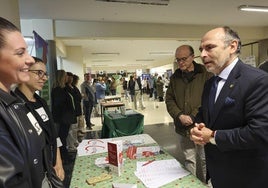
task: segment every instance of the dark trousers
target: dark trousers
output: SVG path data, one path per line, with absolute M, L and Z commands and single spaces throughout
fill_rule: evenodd
M 91 127 L 91 115 L 93 108 L 93 103 L 89 101 L 83 101 L 83 107 L 85 118 L 86 123 L 87 127 Z
M 154 87 L 153 93 L 154 95 L 154 99 L 157 99 L 158 98 L 157 91 Z
M 59 124 L 59 130 L 58 134 L 60 138 L 62 143 L 62 147 L 60 147 L 61 154 L 62 158 L 66 158 L 64 157 L 68 156 L 67 147 L 66 149 L 67 144 L 66 140 L 69 132 L 70 124 L 66 124 L 63 123 Z
M 112 95 L 116 95 L 116 90 L 114 89 L 112 89 L 110 90 Z
M 154 88 L 150 88 L 149 94 L 151 95 L 148 97 L 152 98 L 153 96 L 153 94 Z

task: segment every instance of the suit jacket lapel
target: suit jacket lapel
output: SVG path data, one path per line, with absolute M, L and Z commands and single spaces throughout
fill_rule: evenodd
M 233 90 L 234 87 L 236 87 L 237 80 L 240 75 L 239 68 L 241 61 L 239 60 L 233 69 L 230 73 L 219 95 L 215 104 L 214 109 L 213 115 L 210 120 L 210 127 L 213 127 L 216 119 L 224 105 L 225 105 L 226 99 L 230 95 Z

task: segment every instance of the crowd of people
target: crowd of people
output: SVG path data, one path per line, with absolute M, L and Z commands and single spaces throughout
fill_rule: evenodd
M 137 76 L 136 73 L 129 74 L 128 77 L 119 75 L 114 76 L 96 75 L 92 78 L 93 75 L 87 72 L 84 76 L 85 81 L 81 84 L 81 91 L 83 98 L 84 107 L 86 107 L 85 111 L 89 112 L 89 114 L 85 116 L 90 118 L 86 120 L 88 129 L 92 130 L 93 123 L 91 123 L 90 117 L 94 110 L 94 116 L 100 116 L 100 104 L 106 96 L 116 95 L 120 95 L 126 100 L 133 102 L 133 108 L 137 110 L 139 105 L 142 110 L 146 108 L 143 103 L 143 95 L 146 94 L 149 96 L 150 100 L 157 100 L 163 103 L 165 93 L 169 84 L 169 77 L 162 78 L 165 76 L 160 76 L 156 73 L 147 77 Z M 90 100 L 89 104 L 85 104 L 85 100 L 86 101 Z M 87 105 L 92 104 L 92 107 Z
M 41 188 L 64 187 L 63 181 L 65 177 L 63 163 L 68 163 L 68 152 L 75 151 L 79 143 L 78 135 L 84 133 L 84 118 L 87 129 L 92 129 L 91 113 L 95 107 L 98 112 L 100 103 L 106 95 L 122 94 L 133 101 L 135 110 L 139 101 L 141 109 L 145 108 L 142 101 L 142 94 L 147 93 L 150 98 L 165 102 L 167 110 L 174 120 L 175 130 L 179 136 L 179 140 L 185 160 L 183 164 L 190 172 L 208 185 L 216 188 L 235 187 L 262 187 L 268 183 L 266 176 L 268 169 L 268 122 L 268 74 L 260 69 L 244 64 L 239 58 L 241 47 L 241 41 L 237 33 L 228 27 L 218 27 L 207 32 L 201 39 L 200 50 L 203 65 L 194 62 L 195 55 L 193 48 L 188 45 L 183 45 L 177 48 L 175 58 L 178 68 L 171 77 L 170 80 L 156 74 L 143 79 L 135 74 L 130 75 L 129 79 L 122 77 L 119 81 L 114 77 L 109 78 L 99 77 L 92 80 L 90 73 L 84 74 L 84 82 L 78 87 L 79 76 L 64 70 L 57 70 L 51 93 L 51 112 L 46 101 L 37 94 L 43 87 L 49 78 L 45 63 L 40 59 L 29 55 L 26 44 L 20 31 L 16 26 L 0 16 L 0 136 L 1 140 L 0 149 L 0 187 Z

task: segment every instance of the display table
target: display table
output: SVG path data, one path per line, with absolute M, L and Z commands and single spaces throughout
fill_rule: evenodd
M 165 152 L 161 154 L 152 157 L 148 157 L 145 159 L 136 159 L 132 160 L 126 157 L 126 149 L 130 143 L 140 143 L 136 146 L 158 145 L 148 134 L 141 134 L 139 135 L 113 138 L 109 139 L 99 139 L 85 140 L 79 145 L 78 150 L 79 154 L 83 153 L 83 150 L 92 149 L 85 155 L 77 156 L 75 162 L 70 185 L 71 188 L 88 188 L 92 187 L 107 188 L 111 188 L 113 183 L 121 183 L 136 184 L 138 188 L 142 188 L 146 186 L 138 179 L 134 173 L 136 167 L 137 161 L 146 160 L 153 160 L 151 159 L 159 160 L 174 159 L 172 156 Z M 104 148 L 108 141 L 113 141 L 116 140 L 122 140 L 124 145 L 124 151 L 123 155 L 124 159 L 123 171 L 121 176 L 112 175 L 112 179 L 106 180 L 92 185 L 86 184 L 86 179 L 92 177 L 97 176 L 103 173 L 107 173 L 107 170 L 105 168 L 101 168 L 95 165 L 95 159 L 102 157 L 107 157 L 107 148 Z M 161 187 L 164 188 L 207 188 L 204 184 L 193 175 L 188 175 L 183 177 L 169 183 Z M 96 147 L 95 149 L 89 146 L 90 144 Z M 98 143 L 104 145 L 101 147 Z
M 104 100 L 105 102 L 110 101 L 121 101 L 121 95 L 111 95 L 109 96 L 105 96 Z
M 144 115 L 141 114 L 137 112 L 129 115 L 123 115 L 117 112 L 117 113 L 113 111 L 105 111 L 104 114 L 104 120 L 102 128 L 102 138 L 110 138 L 124 136 L 134 135 L 143 133 L 144 127 Z
M 103 117 L 105 110 L 108 110 L 110 108 L 121 107 L 126 105 L 122 102 L 118 101 L 114 102 L 116 101 L 105 101 L 107 102 L 102 102 L 100 103 L 101 109 L 101 121 L 103 124 Z

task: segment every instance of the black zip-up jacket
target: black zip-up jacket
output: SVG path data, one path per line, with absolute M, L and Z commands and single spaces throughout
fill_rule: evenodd
M 16 97 L 0 89 L 0 158 L 0 188 L 36 188 L 41 187 L 40 182 L 44 177 L 44 173 L 42 161 L 42 156 L 40 153 L 40 148 L 38 148 L 38 142 L 35 141 L 38 135 L 29 118 L 27 115 L 27 111 L 23 102 Z

